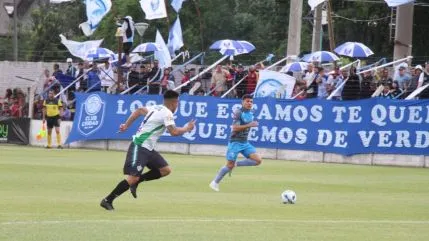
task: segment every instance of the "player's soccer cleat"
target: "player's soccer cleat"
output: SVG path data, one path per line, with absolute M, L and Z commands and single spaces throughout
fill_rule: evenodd
M 137 198 L 137 192 L 136 194 L 138 185 L 136 184 L 130 186 L 130 191 L 133 197 L 136 198 Z
M 104 208 L 109 211 L 113 211 L 114 209 L 113 205 L 105 199 L 103 199 L 100 204 L 100 206 Z
M 220 191 L 219 186 L 219 184 L 214 181 L 212 181 L 209 185 L 210 188 L 217 192 L 219 192 Z
M 51 149 L 52 147 L 48 145 L 47 147 L 46 145 L 46 149 Z
M 61 149 L 62 149 L 64 148 L 60 145 L 56 148 Z

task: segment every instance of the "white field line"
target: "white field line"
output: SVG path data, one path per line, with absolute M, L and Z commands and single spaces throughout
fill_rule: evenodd
M 39 225 L 62 224 L 67 224 L 110 223 L 221 223 L 225 222 L 236 223 L 250 223 L 254 222 L 258 223 L 279 223 L 302 224 L 425 224 L 425 225 L 429 224 L 429 220 L 303 220 L 281 219 L 185 219 L 173 218 L 171 219 L 149 219 L 145 220 L 141 219 L 131 220 L 133 219 L 127 220 L 101 219 L 97 220 L 46 220 L 24 221 L 12 221 L 0 222 L 0 225 Z

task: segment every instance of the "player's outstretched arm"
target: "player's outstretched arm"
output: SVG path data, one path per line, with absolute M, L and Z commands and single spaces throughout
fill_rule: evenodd
M 129 117 L 125 123 L 120 125 L 119 131 L 122 132 L 126 131 L 129 126 L 138 118 L 147 114 L 148 113 L 148 109 L 145 107 L 141 107 L 134 111 Z
M 258 126 L 258 122 L 257 121 L 253 121 L 249 123 L 244 125 L 236 125 L 238 124 L 232 125 L 232 131 L 237 132 L 243 131 L 247 129 L 247 128 L 256 127 Z
M 171 125 L 167 126 L 167 129 L 172 136 L 179 136 L 183 134 L 192 130 L 194 130 L 193 129 L 195 125 L 195 120 L 191 120 L 183 127 L 176 127 L 175 125 Z

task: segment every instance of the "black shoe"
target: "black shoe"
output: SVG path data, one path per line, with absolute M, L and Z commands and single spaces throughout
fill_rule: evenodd
M 113 211 L 114 209 L 113 205 L 105 199 L 103 199 L 100 204 L 100 206 L 104 208 L 109 211 Z
M 130 191 L 133 197 L 136 198 L 137 198 L 137 193 L 136 193 L 138 185 L 139 184 L 135 184 L 130 186 Z
M 62 149 L 64 148 L 60 145 L 56 148 L 61 149 Z
M 51 149 L 53 147 L 49 146 L 44 147 L 47 149 Z

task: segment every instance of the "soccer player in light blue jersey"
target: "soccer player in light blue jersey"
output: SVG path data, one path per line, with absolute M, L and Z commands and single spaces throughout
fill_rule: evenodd
M 226 165 L 221 168 L 216 176 L 209 186 L 215 191 L 219 191 L 219 183 L 227 173 L 231 172 L 234 167 L 247 166 L 257 166 L 261 164 L 262 160 L 260 156 L 256 152 L 255 147 L 251 145 L 248 141 L 248 136 L 250 128 L 258 126 L 258 122 L 254 121 L 254 117 L 252 109 L 253 105 L 253 97 L 250 95 L 244 95 L 242 98 L 242 108 L 235 111 L 234 110 L 232 129 L 228 145 L 226 156 L 227 161 Z M 240 161 L 236 161 L 239 153 L 241 153 L 246 159 Z

